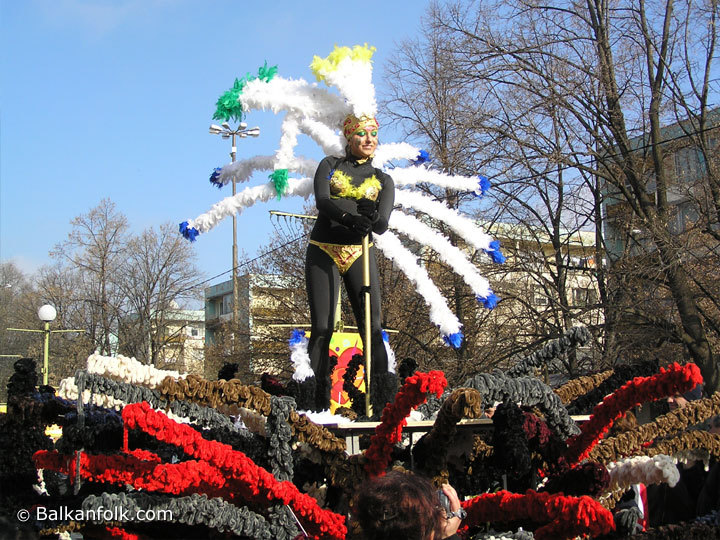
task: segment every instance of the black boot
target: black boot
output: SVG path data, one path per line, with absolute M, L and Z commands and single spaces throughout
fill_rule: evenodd
M 297 410 L 303 410 L 305 411 L 314 410 L 315 406 L 316 387 L 317 385 L 315 376 L 311 376 L 302 381 L 297 381 L 293 379 L 287 384 L 287 389 L 291 396 L 295 398 Z
M 397 385 L 398 379 L 396 374 L 389 372 L 383 373 L 372 373 L 372 377 L 370 393 L 370 397 L 373 413 L 373 419 L 379 419 L 385 406 L 394 401 L 397 391 Z
M 328 368 L 325 375 L 321 376 L 317 376 L 317 384 L 315 392 L 315 410 L 319 412 L 330 409 L 330 404 L 332 383 L 331 376 L 337 364 L 338 357 L 333 355 L 329 355 L 328 364 Z

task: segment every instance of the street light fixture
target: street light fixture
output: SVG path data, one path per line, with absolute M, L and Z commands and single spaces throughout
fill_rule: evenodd
M 246 122 L 240 122 L 234 130 L 226 120 L 219 126 L 215 124 L 211 124 L 209 128 L 209 133 L 215 135 L 220 135 L 224 139 L 232 139 L 230 157 L 233 164 L 236 160 L 236 137 L 244 138 L 251 137 L 257 137 L 261 134 L 258 126 L 248 129 Z M 239 319 L 238 312 L 239 296 L 237 275 L 238 261 L 237 234 L 237 213 L 233 213 L 233 226 L 232 269 L 233 291 L 233 321 L 236 325 Z M 233 174 L 232 181 L 232 195 L 236 196 L 236 180 Z
M 78 332 L 83 332 L 83 330 L 74 329 L 58 330 L 50 330 L 50 323 L 55 320 L 57 313 L 56 309 L 50 303 L 39 307 L 37 314 L 39 319 L 44 322 L 44 330 L 7 328 L 8 331 L 16 331 L 40 333 L 44 333 L 44 348 L 43 367 L 42 371 L 43 377 L 43 385 L 48 385 L 49 365 L 49 339 L 51 333 Z

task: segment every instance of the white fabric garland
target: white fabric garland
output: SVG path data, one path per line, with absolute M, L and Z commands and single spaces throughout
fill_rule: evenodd
M 426 270 L 419 265 L 415 256 L 401 244 L 400 240 L 391 231 L 387 231 L 382 235 L 374 236 L 375 245 L 382 251 L 386 257 L 393 261 L 416 287 L 419 294 L 423 297 L 430 308 L 430 320 L 438 326 L 443 335 L 449 335 L 459 333 L 462 326 L 456 316 L 449 308 L 445 299 L 430 278 Z
M 607 469 L 610 475 L 610 490 L 626 489 L 635 484 L 642 483 L 648 485 L 652 484 L 667 483 L 670 487 L 674 487 L 680 479 L 680 475 L 672 457 L 662 454 L 651 457 L 647 456 L 636 456 L 609 463 Z
M 128 403 L 106 394 L 94 393 L 91 394 L 90 388 L 83 391 L 83 403 L 98 406 L 107 409 L 112 409 L 120 412 Z M 61 380 L 57 394 L 61 398 L 72 401 L 78 400 L 78 388 L 74 377 L 69 377 Z M 177 422 L 185 424 L 192 424 L 193 422 L 188 418 L 177 415 L 168 410 L 153 408 L 156 412 L 161 412 Z
M 344 149 L 347 143 L 345 137 L 335 129 L 331 128 L 316 119 L 304 118 L 300 122 L 300 128 L 302 132 L 313 139 L 321 148 L 325 155 L 341 156 L 344 155 Z M 314 176 L 314 168 L 311 172 L 307 173 L 308 176 Z
M 276 151 L 275 158 L 274 169 L 289 169 L 294 160 L 294 149 L 298 143 L 298 136 L 300 133 L 299 118 L 297 114 L 287 114 L 283 121 L 281 129 L 281 136 L 278 150 Z
M 399 168 L 393 169 L 392 176 L 394 181 L 397 186 L 411 186 L 420 183 L 430 183 L 441 187 L 453 189 L 461 191 L 474 191 L 478 189 L 478 179 L 459 175 L 450 175 L 437 170 L 431 169 L 424 165 L 418 165 L 405 168 Z
M 213 228 L 225 217 L 231 216 L 236 213 L 241 214 L 244 209 L 254 205 L 258 201 L 266 202 L 278 195 L 273 183 L 269 182 L 265 184 L 246 188 L 235 195 L 226 198 L 213 205 L 209 211 L 187 222 L 189 227 L 193 227 L 203 234 Z M 306 199 L 312 194 L 313 183 L 311 178 L 288 178 L 288 188 L 285 195 L 299 195 Z
M 477 226 L 472 220 L 459 214 L 456 210 L 451 209 L 444 204 L 428 197 L 419 192 L 398 189 L 395 195 L 395 203 L 407 208 L 411 208 L 425 213 L 436 219 L 442 221 L 475 248 L 483 250 L 490 250 L 490 243 L 494 239 Z
M 376 167 L 384 169 L 387 163 L 394 160 L 416 160 L 421 150 L 405 141 L 400 143 L 392 143 L 378 144 L 373 159 L 373 163 Z M 394 168 L 391 170 L 385 170 L 390 174 L 397 185 L 397 181 L 395 178 L 396 173 L 401 168 Z
M 177 379 L 185 378 L 187 374 L 181 374 L 175 370 L 162 370 L 150 365 L 143 364 L 134 358 L 128 357 L 121 355 L 114 357 L 103 356 L 97 353 L 88 356 L 87 365 L 87 372 L 109 377 L 126 383 L 146 386 L 152 388 L 156 388 L 167 376 Z
M 481 276 L 476 268 L 459 248 L 451 244 L 448 239 L 415 217 L 405 214 L 399 211 L 395 211 L 391 215 L 389 223 L 390 228 L 404 234 L 413 240 L 436 251 L 445 262 L 452 267 L 455 272 L 463 278 L 477 296 L 484 298 L 488 297 L 492 292 L 488 280 Z
M 258 79 L 248 82 L 243 91 L 240 98 L 244 111 L 270 109 L 276 114 L 282 111 L 300 114 L 304 117 L 319 121 L 327 125 L 339 128 L 350 109 L 343 99 L 314 83 L 311 84 L 302 79 L 295 80 L 276 76 L 268 82 Z

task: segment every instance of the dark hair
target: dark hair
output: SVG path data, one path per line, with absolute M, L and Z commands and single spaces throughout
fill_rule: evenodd
M 353 505 L 353 519 L 362 529 L 362 538 L 366 540 L 389 540 L 393 539 L 420 540 L 428 540 L 434 531 L 437 539 L 441 532 L 442 516 L 436 490 L 428 480 L 414 474 L 397 471 L 392 471 L 384 476 L 372 480 L 361 487 Z

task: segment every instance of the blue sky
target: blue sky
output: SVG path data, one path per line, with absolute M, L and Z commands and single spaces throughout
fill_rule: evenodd
M 0 0 L 1 87 L 0 92 L 0 262 L 12 261 L 28 273 L 51 261 L 47 252 L 67 237 L 71 220 L 109 197 L 128 218 L 134 233 L 165 222 L 176 224 L 199 215 L 231 191 L 228 186 L 220 192 L 207 181 L 212 168 L 229 163 L 230 142 L 208 133 L 217 98 L 232 85 L 235 78 L 257 70 L 265 61 L 278 67 L 280 76 L 313 80 L 308 67 L 314 55 L 326 56 L 335 46 L 367 43 L 378 48 L 374 58 L 375 83 L 380 93 L 384 60 L 393 53 L 397 43 L 416 36 L 428 2 L 418 0 L 345 2 L 330 1 L 130 0 Z M 267 210 L 302 211 L 302 200 L 296 199 L 259 205 L 244 212 L 238 222 L 239 249 L 252 257 L 274 231 Z M 208 278 L 231 269 L 232 220 L 228 219 L 193 243 L 200 267 Z M 280 135 L 278 118 L 271 113 L 250 113 L 247 123 L 261 127 L 261 138 L 239 141 L 238 158 L 274 153 Z M 261 175 L 250 182 L 254 185 L 268 181 Z M 320 160 L 319 149 L 307 154 Z

